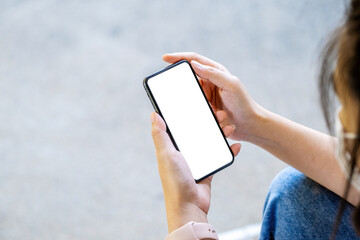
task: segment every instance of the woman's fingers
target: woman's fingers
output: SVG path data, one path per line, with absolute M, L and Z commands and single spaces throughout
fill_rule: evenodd
M 209 103 L 217 109 L 220 106 L 216 104 L 218 104 L 221 102 L 218 94 L 219 90 L 216 86 L 206 79 L 198 78 L 201 79 L 201 86 Z
M 228 86 L 229 82 L 232 82 L 232 75 L 227 72 L 222 71 L 217 68 L 205 65 L 202 64 L 196 61 L 192 60 L 191 63 L 192 66 L 197 75 L 204 80 L 207 80 L 216 86 L 220 88 L 224 88 Z
M 231 149 L 234 155 L 234 157 L 238 155 L 240 151 L 241 147 L 241 144 L 240 143 L 236 143 L 232 145 L 231 144 Z
M 233 125 L 228 125 L 224 127 L 222 127 L 222 130 L 226 138 L 230 137 L 234 132 L 235 130 L 235 126 Z
M 208 58 L 203 56 L 196 53 L 190 52 L 178 52 L 180 53 L 175 53 L 167 54 L 163 55 L 163 60 L 169 63 L 173 63 L 182 60 L 186 60 L 190 62 L 193 60 L 195 60 L 205 65 L 211 66 L 223 71 L 227 71 L 227 69 L 222 65 Z
M 225 111 L 221 110 L 217 111 L 216 110 L 216 114 L 215 112 L 218 121 L 220 125 L 225 125 L 223 124 L 227 118 L 227 115 Z

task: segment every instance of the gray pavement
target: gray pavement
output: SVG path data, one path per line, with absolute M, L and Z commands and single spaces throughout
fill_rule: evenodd
M 142 78 L 167 65 L 160 60 L 163 53 L 177 51 L 196 51 L 223 63 L 233 74 L 238 76 L 258 103 L 273 111 L 305 125 L 325 131 L 318 101 L 316 75 L 319 46 L 326 35 L 341 19 L 344 1 L 332 0 L 311 0 L 289 1 L 282 0 L 212 1 L 106 0 L 102 1 L 0 0 L 0 239 L 12 240 L 59 239 L 162 239 L 167 231 L 164 204 L 150 132 L 150 114 L 152 107 L 142 87 Z M 213 196 L 209 219 L 219 232 L 228 230 L 261 221 L 262 207 L 270 181 L 285 165 L 258 147 L 245 143 L 234 165 L 216 175 L 213 182 Z

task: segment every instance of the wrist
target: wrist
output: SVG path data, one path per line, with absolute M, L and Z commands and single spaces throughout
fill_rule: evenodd
M 166 206 L 166 210 L 168 226 L 168 232 L 170 233 L 186 224 L 187 223 L 191 221 L 201 223 L 208 223 L 207 217 L 207 213 L 206 213 L 198 207 L 192 204 L 187 204 L 187 205 L 179 207 L 179 206 L 175 207 L 174 205 L 168 206 Z
M 271 119 L 271 112 L 267 110 L 258 104 L 254 102 L 252 113 L 251 122 L 252 122 L 251 126 L 247 129 L 242 138 L 242 140 L 258 145 L 259 142 L 263 141 L 266 132 L 267 132 L 266 128 L 268 127 L 270 119 Z

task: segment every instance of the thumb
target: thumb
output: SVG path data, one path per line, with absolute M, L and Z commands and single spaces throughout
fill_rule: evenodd
M 154 111 L 151 115 L 152 127 L 151 132 L 156 151 L 158 152 L 162 151 L 166 150 L 164 151 L 174 150 L 174 147 L 171 141 L 169 136 L 166 131 L 166 125 L 162 118 L 155 112 Z

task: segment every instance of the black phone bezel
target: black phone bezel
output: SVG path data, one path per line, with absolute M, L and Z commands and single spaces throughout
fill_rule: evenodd
M 148 85 L 148 80 L 155 76 L 160 74 L 172 68 L 184 63 L 188 64 L 200 89 L 207 104 L 209 109 L 211 112 L 221 133 L 226 144 L 231 154 L 232 158 L 231 162 L 230 162 L 219 168 L 202 177 L 198 179 L 195 179 L 196 182 L 199 182 L 216 173 L 226 168 L 231 165 L 234 161 L 234 155 L 219 124 L 213 111 L 200 84 L 196 74 L 191 65 L 187 60 L 182 60 L 168 66 L 161 70 L 156 72 L 153 74 L 147 77 L 143 80 L 143 85 L 148 96 L 153 106 L 155 111 L 161 116 L 164 121 L 166 125 L 167 132 L 174 146 L 177 150 L 178 151 L 180 151 L 178 147 L 174 138 L 173 137 L 164 117 L 163 116 L 159 107 L 153 95 L 149 86 Z

